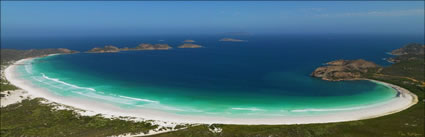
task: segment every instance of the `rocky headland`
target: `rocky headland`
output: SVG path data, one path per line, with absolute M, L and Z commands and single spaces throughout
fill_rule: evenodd
M 188 43 L 186 43 L 182 45 L 177 48 L 202 48 L 202 46 L 200 45 Z
M 311 76 L 320 78 L 324 80 L 332 81 L 349 80 L 363 78 L 362 76 L 367 73 L 374 70 L 381 68 L 380 66 L 372 62 L 361 59 L 356 59 L 358 60 L 339 60 L 333 61 L 326 63 L 326 66 L 323 66 L 316 69 L 312 72 Z
M 410 43 L 408 44 L 403 46 L 402 48 L 396 49 L 392 51 L 391 52 L 392 55 L 398 55 L 396 56 L 403 55 L 408 55 L 406 54 L 415 55 L 423 55 L 424 53 L 424 51 L 425 45 L 424 45 L 417 43 Z
M 244 42 L 245 40 L 236 39 L 230 38 L 223 38 L 218 41 L 227 42 Z
M 425 45 L 416 43 L 410 43 L 408 44 L 403 46 L 402 48 L 396 49 L 390 52 L 390 54 L 394 55 L 396 57 L 387 58 L 386 60 L 389 62 L 393 63 L 397 63 L 401 61 L 402 60 L 412 61 L 413 60 L 417 60 L 421 58 L 422 58 L 423 60 L 424 56 Z

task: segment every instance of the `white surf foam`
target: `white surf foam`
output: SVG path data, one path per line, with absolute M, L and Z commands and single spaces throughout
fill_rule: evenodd
M 232 108 L 230 109 L 237 110 L 242 110 L 255 111 L 265 111 L 263 109 L 255 108 L 256 107 L 253 107 L 249 108 Z
M 74 93 L 78 93 L 76 94 L 82 95 L 87 97 L 92 98 L 103 100 L 110 102 L 118 103 L 120 104 L 133 105 L 136 103 L 133 101 L 124 99 L 111 96 L 103 95 L 98 94 L 94 92 L 85 92 L 75 91 L 71 91 Z
M 39 82 L 50 86 L 53 87 L 60 89 L 64 89 L 63 88 L 49 83 L 44 81 L 41 79 L 34 76 L 31 77 L 31 78 Z
M 28 63 L 24 65 L 24 67 L 27 73 L 32 74 L 32 63 L 31 65 L 32 61 L 29 61 L 25 63 Z
M 64 82 L 56 78 L 51 78 L 47 76 L 43 73 L 41 73 L 43 78 L 56 82 L 62 84 L 75 88 L 80 89 L 84 89 L 92 91 L 96 91 L 95 89 L 91 88 L 83 87 L 79 87 L 79 86 Z

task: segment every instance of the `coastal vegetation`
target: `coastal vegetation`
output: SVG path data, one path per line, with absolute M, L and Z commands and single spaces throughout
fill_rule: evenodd
M 155 129 L 159 126 L 152 124 L 149 122 L 138 122 L 123 120 L 116 118 L 105 118 L 99 115 L 93 116 L 82 116 L 71 110 L 55 110 L 54 105 L 42 103 L 43 99 L 39 98 L 34 99 L 27 99 L 18 104 L 9 105 L 1 109 L 1 125 L 0 132 L 1 136 L 42 136 L 46 137 L 49 136 L 53 137 L 66 136 L 70 136 L 81 137 L 85 136 L 89 137 L 117 135 L 130 133 L 131 134 L 147 133 L 151 130 Z
M 52 54 L 67 54 L 78 53 L 79 51 L 72 50 L 64 48 L 59 48 L 57 49 L 35 49 L 25 50 L 7 49 L 1 49 L 1 65 L 6 65 L 18 60 L 26 58 L 38 57 L 45 56 Z
M 422 55 L 424 54 L 424 50 L 423 49 L 425 45 L 424 45 L 417 43 L 411 43 L 404 45 L 402 48 L 396 49 L 391 52 L 392 55 L 398 55 L 396 56 L 403 55 Z

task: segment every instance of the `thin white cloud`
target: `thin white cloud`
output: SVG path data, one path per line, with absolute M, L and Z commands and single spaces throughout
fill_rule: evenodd
M 330 14 L 332 13 L 323 14 L 319 14 L 316 16 L 321 17 L 346 17 L 365 16 L 407 16 L 418 15 L 422 15 L 422 17 L 425 13 L 425 10 L 423 9 L 409 9 L 405 10 L 401 10 L 383 11 L 377 11 L 359 12 L 354 12 L 340 13 Z

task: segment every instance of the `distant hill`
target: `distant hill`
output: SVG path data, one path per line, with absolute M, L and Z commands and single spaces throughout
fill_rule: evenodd
M 1 65 L 9 63 L 11 61 L 15 61 L 26 58 L 35 57 L 46 56 L 52 54 L 65 54 L 78 53 L 79 51 L 72 50 L 64 48 L 60 48 L 56 49 L 37 49 L 25 50 L 7 49 L 1 49 Z

